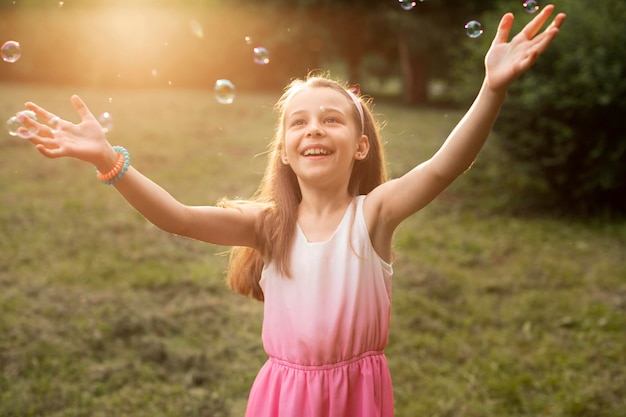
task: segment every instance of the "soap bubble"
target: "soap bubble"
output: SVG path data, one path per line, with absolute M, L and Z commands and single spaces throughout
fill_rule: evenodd
M 222 104 L 229 104 L 233 103 L 235 96 L 235 87 L 233 83 L 229 80 L 225 79 L 220 79 L 216 81 L 214 91 L 215 97 L 218 102 Z
M 25 110 L 16 114 L 16 115 L 9 118 L 6 123 L 8 131 L 11 136 L 15 136 L 19 137 L 23 139 L 27 139 L 31 138 L 36 135 L 39 131 L 38 127 L 32 126 L 27 127 L 19 118 L 20 115 L 23 115 L 36 121 L 38 120 L 34 112 L 29 110 Z M 20 128 L 25 128 L 21 130 Z
M 20 58 L 21 54 L 21 48 L 19 42 L 13 41 L 11 40 L 4 43 L 1 48 L 1 54 L 2 58 L 5 62 L 12 63 L 16 62 Z
M 11 116 L 6 122 L 6 124 L 8 131 L 11 136 L 17 136 L 18 134 L 18 130 L 20 126 L 23 126 L 21 122 L 17 119 L 17 116 Z
M 261 46 L 254 48 L 254 62 L 260 65 L 268 64 L 270 61 L 269 57 L 269 53 L 267 49 Z
M 249 45 L 252 43 L 252 40 L 250 36 L 245 36 L 244 39 L 245 43 Z
M 202 26 L 199 22 L 195 20 L 191 20 L 190 23 L 190 29 L 193 34 L 198 38 L 200 39 L 204 38 L 204 30 Z
M 466 34 L 471 38 L 477 38 L 482 35 L 483 31 L 483 29 L 481 23 L 475 20 L 474 20 L 467 22 L 465 25 Z
M 526 12 L 532 14 L 539 10 L 539 6 L 538 1 L 534 0 L 528 0 L 524 1 L 523 6 Z
M 98 121 L 102 127 L 104 132 L 107 133 L 111 131 L 113 127 L 113 119 L 110 113 L 108 112 L 104 112 L 98 117 Z
M 413 9 L 416 5 L 416 2 L 413 0 L 398 0 L 398 2 L 401 8 L 408 11 L 409 10 Z

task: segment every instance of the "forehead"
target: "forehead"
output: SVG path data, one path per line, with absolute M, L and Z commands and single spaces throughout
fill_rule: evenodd
M 331 108 L 343 111 L 347 113 L 350 109 L 351 104 L 348 97 L 340 92 L 327 87 L 315 87 L 311 88 L 305 88 L 295 93 L 288 101 L 285 108 L 285 115 L 288 116 L 293 113 L 301 111 L 305 111 L 318 110 L 326 108 Z

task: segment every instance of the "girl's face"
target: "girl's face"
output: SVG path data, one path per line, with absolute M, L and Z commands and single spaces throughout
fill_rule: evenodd
M 283 163 L 289 164 L 301 181 L 315 181 L 316 184 L 341 186 L 349 180 L 354 161 L 366 158 L 369 147 L 368 138 L 361 134 L 361 126 L 354 116 L 354 105 L 350 99 L 340 92 L 324 87 L 320 88 L 306 88 L 294 95 L 289 101 L 285 109 L 285 135 L 282 156 Z

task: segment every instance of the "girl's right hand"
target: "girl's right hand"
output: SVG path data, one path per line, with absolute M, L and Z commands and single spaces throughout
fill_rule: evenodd
M 91 163 L 97 167 L 102 172 L 106 172 L 115 163 L 116 155 L 106 138 L 104 129 L 89 110 L 85 104 L 76 94 L 71 97 L 71 102 L 81 119 L 80 123 L 74 124 L 59 117 L 32 102 L 25 103 L 26 109 L 34 111 L 39 121 L 35 121 L 22 113 L 18 118 L 28 127 L 35 127 L 39 132 L 28 140 L 35 145 L 38 151 L 48 158 L 71 157 Z

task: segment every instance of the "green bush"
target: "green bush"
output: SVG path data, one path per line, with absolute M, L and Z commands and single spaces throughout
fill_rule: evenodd
M 557 38 L 532 69 L 513 84 L 494 130 L 500 142 L 513 161 L 512 173 L 536 177 L 545 187 L 537 187 L 547 191 L 538 196 L 555 207 L 589 213 L 609 209 L 626 213 L 626 124 L 623 119 L 626 113 L 626 4 L 623 0 L 604 0 L 600 3 L 554 1 L 557 10 L 567 13 L 568 17 Z M 487 32 L 484 40 L 472 45 L 472 57 L 485 53 L 489 39 Z M 517 18 L 515 33 L 532 17 L 513 9 Z M 490 22 L 494 34 L 501 11 L 484 16 L 486 22 Z M 510 7 L 508 0 L 502 5 Z

